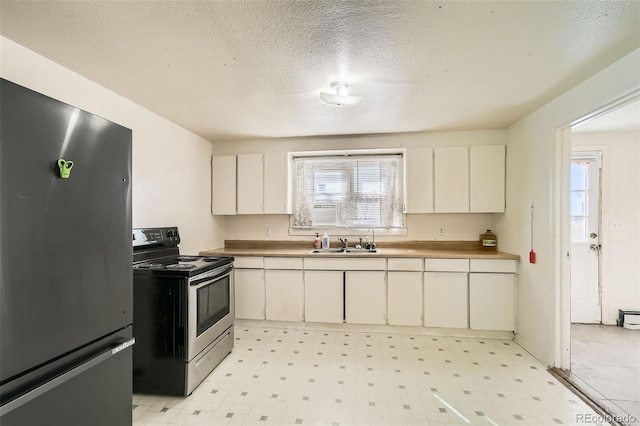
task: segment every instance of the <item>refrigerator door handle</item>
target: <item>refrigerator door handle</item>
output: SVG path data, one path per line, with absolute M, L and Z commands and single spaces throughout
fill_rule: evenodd
M 0 407 L 0 417 L 33 400 L 41 395 L 83 373 L 112 357 L 126 348 L 135 344 L 135 337 L 94 357 L 74 368 L 40 386 L 1 406 Z

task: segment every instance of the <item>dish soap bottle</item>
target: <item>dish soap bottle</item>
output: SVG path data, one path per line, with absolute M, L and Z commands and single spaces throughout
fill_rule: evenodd
M 328 234 L 325 232 L 322 237 L 321 245 L 323 249 L 327 249 L 330 248 L 330 243 Z
M 314 247 L 315 249 L 319 249 L 322 247 L 322 243 L 320 237 L 318 233 L 317 232 L 315 236 Z
M 496 250 L 497 248 L 497 236 L 489 229 L 487 229 L 486 233 L 480 234 L 480 238 L 482 245 L 483 248 Z

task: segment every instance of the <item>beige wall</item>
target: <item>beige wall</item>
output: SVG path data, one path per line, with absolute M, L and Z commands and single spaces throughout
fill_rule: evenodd
M 408 148 L 478 145 L 497 145 L 506 143 L 505 130 L 482 130 L 478 131 L 460 131 L 373 135 L 275 139 L 239 142 L 213 142 L 213 155 L 273 152 L 283 152 L 317 150 L 377 148 Z M 477 240 L 482 232 L 493 226 L 493 214 L 409 214 L 407 218 L 407 235 L 376 235 L 376 241 L 421 240 Z M 226 217 L 226 239 L 308 240 L 313 244 L 313 236 L 289 236 L 289 215 L 238 215 Z M 445 226 L 445 236 L 437 236 L 438 226 Z M 339 235 L 331 236 L 332 240 L 342 236 L 350 237 L 348 231 Z M 265 228 L 270 228 L 270 237 L 265 236 Z
M 507 210 L 505 214 L 495 218 L 494 226 L 498 234 L 502 236 L 502 249 L 522 256 L 516 291 L 517 331 L 516 340 L 545 363 L 559 366 L 562 358 L 562 348 L 559 333 L 560 317 L 559 274 L 562 257 L 555 234 L 560 231 L 557 215 L 560 209 L 559 148 L 557 129 L 568 126 L 577 120 L 625 96 L 640 91 L 640 50 L 636 50 L 538 110 L 519 121 L 507 129 Z M 534 222 L 534 247 L 537 253 L 537 264 L 527 263 L 530 241 L 530 206 L 533 201 L 535 207 Z
M 407 216 L 407 235 L 381 235 L 379 231 L 375 236 L 376 241 L 429 240 L 457 240 L 461 241 L 478 240 L 481 233 L 492 227 L 492 214 L 412 214 Z M 233 240 L 237 239 L 282 240 L 308 240 L 311 248 L 315 237 L 310 235 L 289 235 L 289 215 L 238 215 L 226 217 L 226 239 Z M 357 241 L 358 236 L 365 238 L 363 234 L 354 235 L 346 231 L 336 235 L 330 234 L 331 241 L 335 241 L 340 237 L 347 237 L 350 242 Z M 445 226 L 445 236 L 437 236 L 437 226 Z M 266 227 L 270 228 L 270 237 L 264 236 Z
M 224 217 L 214 218 L 210 215 L 210 166 L 211 146 L 209 142 L 95 83 L 3 37 L 0 40 L 0 74 L 3 78 L 103 117 L 133 130 L 133 227 L 178 225 L 182 235 L 181 249 L 183 253 L 194 253 L 200 250 L 222 245 L 224 237 Z
M 602 230 L 601 234 L 603 249 L 601 253 L 601 267 L 603 291 L 603 323 L 615 324 L 618 317 L 618 309 L 625 308 L 640 307 L 640 270 L 637 263 L 640 257 L 640 191 L 640 131 L 621 132 L 591 133 L 572 133 L 572 146 L 595 146 L 604 147 L 602 179 Z M 623 222 L 623 229 L 615 230 L 611 228 L 613 220 Z

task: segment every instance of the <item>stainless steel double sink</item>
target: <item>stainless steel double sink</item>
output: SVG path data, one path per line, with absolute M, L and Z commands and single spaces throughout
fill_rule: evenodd
M 307 253 L 314 254 L 342 254 L 340 253 L 349 254 L 378 254 L 382 252 L 378 249 L 374 249 L 354 248 L 347 247 L 349 248 L 338 248 L 316 249 L 311 250 Z

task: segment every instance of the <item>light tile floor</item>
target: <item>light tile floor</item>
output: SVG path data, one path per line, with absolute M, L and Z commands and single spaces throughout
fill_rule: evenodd
M 514 425 L 599 424 L 596 413 L 548 373 L 544 366 L 511 340 L 462 337 L 451 337 L 369 332 L 257 327 L 237 325 L 235 349 L 189 397 L 165 397 L 135 394 L 133 400 L 134 426 L 183 425 L 447 425 L 453 424 Z

